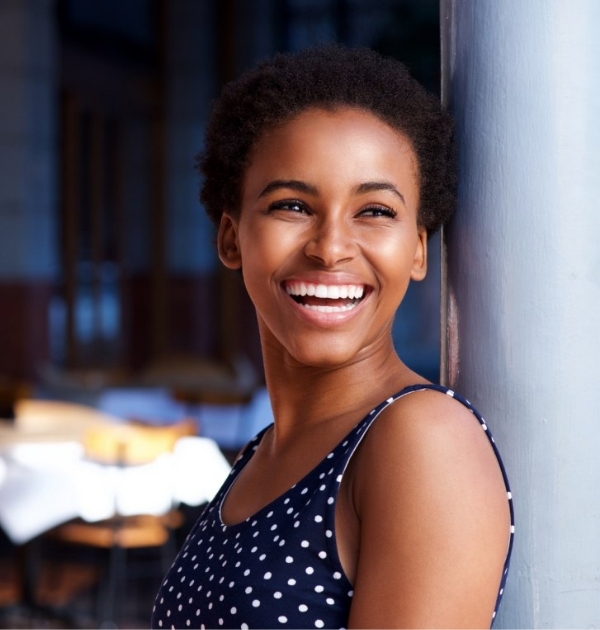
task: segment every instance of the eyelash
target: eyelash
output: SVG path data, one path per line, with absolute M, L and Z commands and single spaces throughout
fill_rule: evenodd
M 291 210 L 294 205 L 299 209 L 293 212 L 308 212 L 308 207 L 302 201 L 291 199 L 293 200 L 283 200 L 272 203 L 268 206 L 269 211 L 280 210 Z
M 396 211 L 388 207 L 375 205 L 364 208 L 359 212 L 359 216 L 367 212 L 378 213 L 380 214 L 374 214 L 371 216 L 381 216 L 394 219 L 397 215 Z
M 290 210 L 290 212 L 294 206 L 298 209 L 292 211 L 299 213 L 306 213 L 310 211 L 307 205 L 301 201 L 297 200 L 280 200 L 269 205 L 268 210 L 270 211 L 283 210 Z M 370 212 L 371 216 L 380 217 L 384 217 L 392 219 L 396 217 L 397 215 L 396 211 L 386 206 L 372 205 L 360 210 L 357 216 L 365 215 Z

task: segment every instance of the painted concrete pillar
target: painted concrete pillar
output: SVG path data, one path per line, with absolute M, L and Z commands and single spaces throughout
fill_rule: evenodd
M 600 123 L 600 3 L 594 0 L 441 0 L 444 99 L 456 117 L 460 182 L 458 211 L 446 234 L 448 318 L 447 379 L 483 411 L 502 451 L 513 488 L 516 514 L 516 538 L 511 574 L 497 627 L 532 628 L 596 627 L 600 621 L 600 387 L 600 245 Z
M 57 122 L 55 0 L 4 0 L 0 4 L 0 373 L 19 378 L 32 377 L 48 358 L 48 306 L 58 267 L 58 238 L 56 232 L 57 179 L 56 148 Z

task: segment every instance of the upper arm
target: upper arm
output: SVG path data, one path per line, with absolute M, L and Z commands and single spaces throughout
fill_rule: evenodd
M 371 428 L 358 452 L 353 481 L 355 507 L 360 523 L 360 539 L 353 600 L 348 627 L 489 627 L 501 577 L 509 539 L 509 515 L 505 488 L 496 458 L 480 425 L 468 410 L 454 400 L 434 392 L 423 392 L 392 404 Z

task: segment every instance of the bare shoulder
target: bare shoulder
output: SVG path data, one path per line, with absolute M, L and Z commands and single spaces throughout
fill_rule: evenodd
M 510 534 L 510 518 L 505 486 L 496 456 L 483 428 L 471 410 L 452 397 L 434 390 L 423 390 L 402 397 L 384 409 L 369 430 L 356 454 L 351 470 L 354 505 L 361 524 L 360 542 L 351 625 L 377 627 L 431 626 L 444 627 L 489 625 L 500 582 Z M 372 601 L 380 602 L 373 608 Z

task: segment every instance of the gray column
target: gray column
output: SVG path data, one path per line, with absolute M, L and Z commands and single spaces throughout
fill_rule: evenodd
M 481 408 L 497 439 L 512 483 L 516 514 L 516 541 L 510 577 L 497 627 L 566 628 L 596 627 L 600 621 L 600 333 L 600 124 L 600 3 L 595 0 L 441 0 L 444 99 L 456 116 L 460 182 L 458 212 L 446 233 L 447 313 L 446 375 L 449 382 Z

